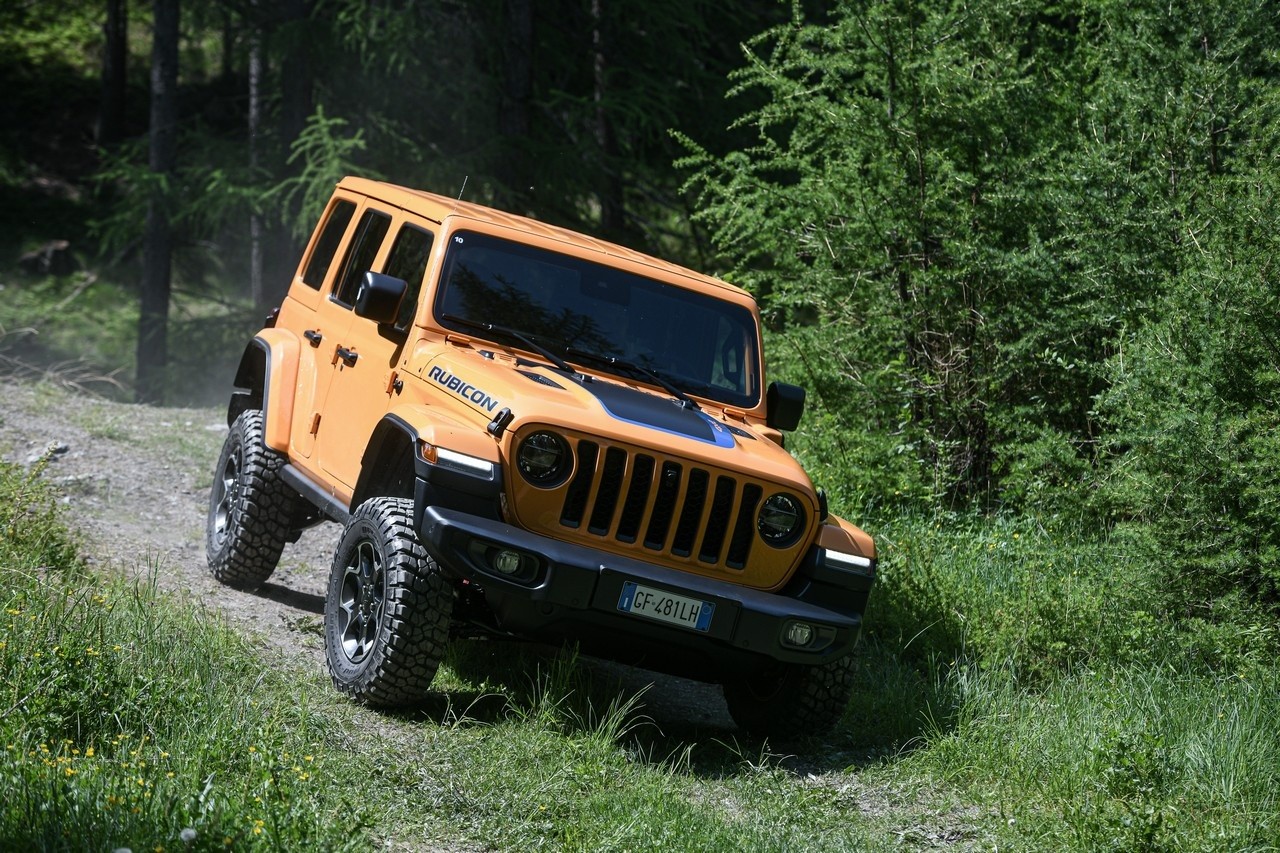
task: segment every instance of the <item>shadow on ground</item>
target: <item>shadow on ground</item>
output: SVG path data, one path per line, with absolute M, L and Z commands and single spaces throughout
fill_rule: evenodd
M 859 663 L 848 708 L 836 730 L 820 737 L 800 731 L 795 738 L 766 740 L 748 735 L 733 722 L 719 686 L 607 661 L 548 645 L 504 639 L 454 639 L 445 662 L 445 674 L 420 708 L 394 715 L 405 720 L 448 726 L 487 726 L 522 720 L 537 720 L 571 736 L 607 733 L 635 755 L 658 763 L 675 761 L 692 772 L 711 777 L 738 774 L 745 765 L 779 767 L 801 776 L 841 771 L 894 759 L 950 731 L 962 701 L 949 681 L 871 632 L 854 651 Z M 272 580 L 256 590 L 256 595 L 314 617 L 323 617 L 324 597 Z
M 867 642 L 857 653 L 864 664 L 846 715 L 834 731 L 822 737 L 803 735 L 788 741 L 762 739 L 748 735 L 732 721 L 719 686 L 619 664 L 544 645 L 493 640 L 456 641 L 446 663 L 461 680 L 479 687 L 433 693 L 424 706 L 403 718 L 451 726 L 494 725 L 513 720 L 541 718 L 570 735 L 607 732 L 640 760 L 676 765 L 705 778 L 719 778 L 740 774 L 744 767 L 772 766 L 797 776 L 837 772 L 883 763 L 921 746 L 927 739 L 947 730 L 956 700 L 929 674 L 911 669 L 879 645 Z

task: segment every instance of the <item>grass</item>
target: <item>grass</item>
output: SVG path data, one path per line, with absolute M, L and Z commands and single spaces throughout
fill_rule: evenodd
M 920 849 L 944 845 L 970 849 L 1253 850 L 1274 848 L 1280 840 L 1280 684 L 1275 669 L 1217 673 L 1170 653 L 1161 660 L 1076 661 L 1028 680 L 1016 666 L 983 665 L 972 655 L 924 664 L 912 644 L 881 630 L 861 648 L 862 677 L 843 725 L 830 739 L 788 747 L 742 740 L 732 729 L 663 726 L 646 717 L 643 695 L 622 690 L 609 671 L 532 648 L 460 643 L 440 674 L 434 701 L 418 713 L 376 714 L 339 698 L 320 674 L 270 659 L 193 603 L 162 596 L 149 582 L 94 575 L 82 566 L 40 474 L 5 465 L 0 468 L 0 528 L 4 528 L 0 662 L 0 787 L 0 847 L 7 849 L 355 849 L 434 846 L 532 850 Z M 994 541 L 1035 551 L 1046 543 L 998 524 L 970 543 L 975 554 Z M 984 589 L 975 608 L 1030 598 L 1014 589 L 1006 598 Z
M 1027 847 L 1135 850 L 1271 850 L 1280 838 L 1280 740 L 1275 724 L 1280 684 L 1274 674 L 1259 684 L 1234 676 L 1158 667 L 1128 667 L 1066 676 L 1041 693 L 1018 691 L 998 675 L 967 674 L 963 718 L 953 731 L 935 739 L 915 760 L 969 791 L 984 791 Z
M 52 561 L 23 552 L 66 540 L 51 517 L 46 495 L 35 480 L 6 468 L 4 475 L 14 498 L 4 522 L 28 530 L 16 556 L 3 566 L 4 600 L 0 706 L 5 753 L 0 768 L 0 783 L 8 793 L 0 813 L 0 846 L 7 849 L 222 848 L 232 846 L 347 848 L 353 846 L 349 823 L 338 824 L 331 816 L 340 810 L 359 823 L 363 806 L 352 793 L 310 783 L 323 766 L 311 747 L 323 737 L 304 692 L 259 660 L 247 644 L 199 610 L 165 605 L 152 585 L 90 575 L 62 549 Z M 196 830 L 195 842 L 179 844 L 183 829 Z

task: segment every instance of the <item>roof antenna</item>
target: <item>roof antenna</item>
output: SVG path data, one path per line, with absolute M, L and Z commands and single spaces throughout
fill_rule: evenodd
M 469 176 L 464 176 L 464 179 L 456 200 L 455 201 L 455 205 L 454 212 L 457 208 L 457 204 L 461 202 L 462 198 Z

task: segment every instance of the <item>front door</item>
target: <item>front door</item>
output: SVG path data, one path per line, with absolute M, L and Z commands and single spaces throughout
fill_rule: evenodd
M 407 281 L 408 287 L 395 323 L 379 324 L 353 313 L 335 352 L 334 372 L 325 403 L 325 415 L 317 435 L 321 467 L 353 491 L 360 476 L 363 453 L 376 426 L 391 404 L 402 350 L 412 328 L 433 240 L 429 224 L 401 214 L 395 218 L 393 230 L 382 230 L 390 246 L 375 254 L 362 255 L 335 292 L 335 301 L 353 307 L 364 272 L 373 270 Z

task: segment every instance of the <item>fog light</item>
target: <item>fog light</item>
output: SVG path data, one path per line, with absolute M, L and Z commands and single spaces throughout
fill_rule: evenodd
M 508 575 L 514 575 L 520 570 L 522 561 L 519 553 L 508 550 L 504 550 L 499 552 L 492 558 L 493 567 L 503 574 Z
M 787 627 L 785 632 L 784 641 L 787 645 L 800 648 L 808 646 L 813 639 L 815 633 L 813 627 L 805 623 L 797 622 L 792 622 Z

